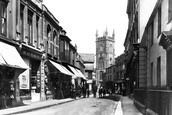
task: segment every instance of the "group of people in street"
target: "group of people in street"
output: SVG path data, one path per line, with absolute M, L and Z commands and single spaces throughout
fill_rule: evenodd
M 80 84 L 79 84 L 75 87 L 74 83 L 73 85 L 72 83 L 71 90 L 71 97 L 76 99 L 76 97 L 80 97 L 83 96 L 83 98 L 89 97 L 90 93 L 88 84 L 86 83 L 82 85 Z M 109 94 L 110 97 L 112 94 L 112 90 L 110 89 L 111 88 L 107 89 L 101 85 L 100 85 L 99 89 L 96 84 L 93 84 L 92 89 L 92 93 L 94 98 L 98 97 L 96 96 L 97 92 L 98 94 L 98 96 L 99 98 L 104 97 L 106 97 L 106 94 Z
M 72 84 L 71 89 L 71 97 L 76 99 L 76 97 L 80 97 L 83 96 L 84 98 L 89 97 L 90 93 L 89 89 L 89 85 L 86 83 L 82 84 L 84 85 L 80 84 L 79 83 L 76 87 L 74 84 Z

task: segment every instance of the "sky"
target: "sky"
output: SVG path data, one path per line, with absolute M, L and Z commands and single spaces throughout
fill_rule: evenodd
M 96 39 L 95 35 L 97 29 L 100 38 L 103 34 L 107 27 L 109 37 L 110 36 L 112 36 L 113 29 L 115 32 L 115 55 L 118 56 L 124 52 L 124 41 L 125 39 L 128 26 L 128 17 L 126 13 L 127 5 L 127 1 L 129 0 L 50 0 L 43 0 L 43 3 L 55 17 L 59 22 L 59 23 L 67 33 L 67 35 L 71 40 L 71 42 L 74 46 L 76 43 L 77 47 L 77 52 L 80 53 L 87 53 L 96 54 L 96 42 L 95 44 Z

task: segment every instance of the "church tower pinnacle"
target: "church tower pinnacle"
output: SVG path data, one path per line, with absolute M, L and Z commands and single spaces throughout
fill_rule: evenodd
M 113 28 L 112 38 L 115 39 L 115 30 Z
M 95 34 L 96 37 L 96 41 L 98 38 L 98 30 L 96 30 L 96 36 Z
M 106 26 L 105 36 L 108 36 L 108 31 Z

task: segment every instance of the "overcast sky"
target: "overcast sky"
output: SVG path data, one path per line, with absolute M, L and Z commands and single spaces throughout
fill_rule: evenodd
M 56 18 L 60 23 L 60 24 L 67 33 L 67 35 L 72 41 L 71 40 L 72 45 L 77 44 L 78 50 L 77 48 L 78 53 L 95 53 L 96 49 L 95 44 L 96 37 L 95 39 L 96 30 L 98 30 L 99 36 L 102 36 L 107 27 L 107 29 L 109 34 L 107 35 L 112 36 L 113 28 L 115 31 L 115 52 L 116 56 L 118 56 L 124 52 L 124 46 L 123 46 L 126 35 L 126 33 L 128 25 L 128 18 L 126 12 L 127 4 L 127 0 L 50 0 L 43 0 L 43 2 L 49 10 Z

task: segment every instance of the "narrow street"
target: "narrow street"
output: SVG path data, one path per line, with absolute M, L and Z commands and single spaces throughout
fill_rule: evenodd
M 117 105 L 117 101 L 116 97 L 98 98 L 94 98 L 90 97 L 92 98 L 84 98 L 80 99 L 70 102 L 54 106 L 38 110 L 25 113 L 17 114 L 20 115 L 58 115 L 56 114 L 61 115 L 114 115 L 115 110 Z

